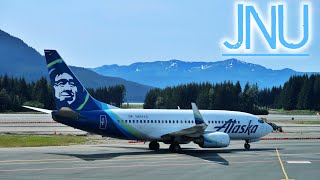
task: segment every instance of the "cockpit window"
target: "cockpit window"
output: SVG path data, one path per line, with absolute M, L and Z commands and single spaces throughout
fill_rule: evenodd
M 259 119 L 258 122 L 262 124 L 265 122 L 261 119 Z

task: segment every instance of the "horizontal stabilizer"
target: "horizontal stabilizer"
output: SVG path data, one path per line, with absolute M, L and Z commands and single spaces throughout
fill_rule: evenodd
M 43 109 L 29 106 L 22 106 L 25 108 L 33 110 L 40 112 L 46 113 L 47 114 L 51 114 L 52 110 Z

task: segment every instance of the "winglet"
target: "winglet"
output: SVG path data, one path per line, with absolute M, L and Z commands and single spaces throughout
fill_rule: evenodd
M 195 103 L 191 102 L 193 103 L 191 103 L 194 116 L 195 122 L 196 125 L 201 124 L 206 124 L 204 120 L 203 119 L 202 115 L 200 113 L 198 108 Z

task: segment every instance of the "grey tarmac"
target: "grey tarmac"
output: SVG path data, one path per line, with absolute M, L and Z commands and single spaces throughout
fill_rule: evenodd
M 27 114 L 23 113 L 23 114 L 18 113 L 16 114 L 0 114 L 0 134 L 35 134 L 39 135 L 44 134 L 62 134 L 69 135 L 67 134 L 78 135 L 83 135 L 88 133 L 56 122 L 53 120 L 50 114 Z
M 231 145 L 227 148 L 219 149 L 202 149 L 192 143 L 187 145 L 182 145 L 182 152 L 179 154 L 170 153 L 167 145 L 161 143 L 161 149 L 157 152 L 148 150 L 148 145 L 143 143 L 138 143 L 128 144 L 128 141 L 118 140 L 109 140 L 105 144 L 91 145 L 81 145 L 54 147 L 5 148 L 0 148 L 0 179 L 69 179 L 150 179 L 154 180 L 173 179 L 250 179 L 268 180 L 293 179 L 301 179 L 318 180 L 320 177 L 320 140 L 289 140 L 263 141 L 252 143 L 250 150 L 244 150 L 243 145 L 244 141 L 232 141 Z M 298 134 L 291 134 L 287 136 L 298 136 Z

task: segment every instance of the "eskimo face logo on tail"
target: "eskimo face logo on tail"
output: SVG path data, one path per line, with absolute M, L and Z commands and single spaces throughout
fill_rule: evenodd
M 248 125 L 240 125 L 235 123 L 238 121 L 230 119 L 226 122 L 226 123 L 221 126 L 215 126 L 216 131 L 224 130 L 225 133 L 237 133 L 242 134 L 240 133 L 245 133 L 249 135 L 251 134 L 249 133 L 256 133 L 257 129 L 258 129 L 258 125 L 252 125 L 252 120 L 250 120 Z
M 61 73 L 63 74 L 57 74 L 54 80 L 55 80 L 54 87 L 55 93 L 55 97 L 61 101 L 66 101 L 69 105 L 73 103 L 76 99 L 76 94 L 78 91 L 77 85 L 76 87 L 75 84 L 74 79 L 70 74 L 66 73 Z

